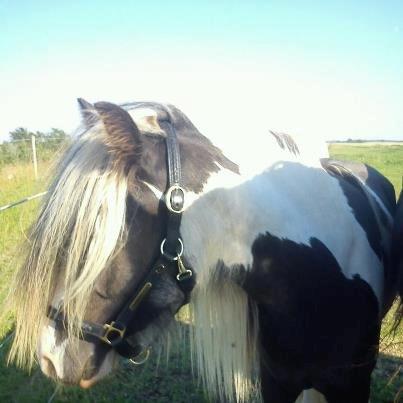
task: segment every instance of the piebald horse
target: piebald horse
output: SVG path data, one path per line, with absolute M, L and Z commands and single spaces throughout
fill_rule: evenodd
M 237 161 L 201 134 L 186 116 L 174 106 L 148 102 L 129 103 L 120 106 L 104 102 L 92 104 L 79 99 L 84 128 L 61 160 L 38 218 L 31 231 L 30 246 L 24 265 L 17 271 L 11 293 L 16 316 L 16 332 L 9 359 L 22 366 L 32 366 L 37 358 L 45 375 L 67 384 L 78 384 L 86 388 L 101 380 L 117 365 L 119 354 L 138 360 L 161 343 L 179 308 L 190 302 L 191 344 L 194 364 L 212 398 L 217 400 L 242 402 L 261 401 L 276 403 L 326 401 L 330 403 L 368 402 L 371 376 L 377 358 L 380 323 L 396 292 L 389 283 L 395 269 L 390 263 L 391 229 L 395 206 L 393 187 L 381 174 L 362 164 L 350 164 L 331 160 L 283 134 L 265 131 L 258 142 L 250 140 L 245 132 L 244 149 Z

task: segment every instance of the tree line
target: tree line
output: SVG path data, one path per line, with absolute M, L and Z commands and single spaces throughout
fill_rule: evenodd
M 21 162 L 28 162 L 32 161 L 32 147 L 31 142 L 32 136 L 34 136 L 36 145 L 37 155 L 40 160 L 46 160 L 51 159 L 58 150 L 64 145 L 70 141 L 70 136 L 61 129 L 53 128 L 50 131 L 46 132 L 37 131 L 33 132 L 23 127 L 19 127 L 9 133 L 10 141 L 6 141 L 0 144 L 0 166 L 12 163 Z

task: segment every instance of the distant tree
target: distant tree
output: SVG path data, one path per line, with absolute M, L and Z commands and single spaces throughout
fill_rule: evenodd
M 56 128 L 52 128 L 47 134 L 47 137 L 61 139 L 59 140 L 65 139 L 68 137 L 64 130 Z
M 45 141 L 48 139 L 52 139 L 63 140 L 68 138 L 68 136 L 64 130 L 56 128 L 52 128 L 49 132 L 42 132 L 40 131 L 32 132 L 25 128 L 19 127 L 9 133 L 11 141 L 26 140 L 30 139 L 32 135 L 43 141 Z
M 26 140 L 31 138 L 32 133 L 25 128 L 21 127 L 18 128 L 10 132 L 9 134 L 12 141 L 22 140 Z
M 61 149 L 69 144 L 71 140 L 70 136 L 65 133 L 62 129 L 53 128 L 47 132 L 38 131 L 32 132 L 27 129 L 22 127 L 19 127 L 9 133 L 10 138 L 10 142 L 3 142 L 0 146 L 0 167 L 9 163 L 14 163 L 17 161 L 24 161 L 29 162 L 32 158 L 32 150 L 30 142 L 32 134 L 37 138 L 36 148 L 39 160 L 51 160 Z
M 47 138 L 46 137 L 46 133 L 44 133 L 40 131 L 36 131 L 34 134 L 36 138 L 37 137 L 39 139 Z

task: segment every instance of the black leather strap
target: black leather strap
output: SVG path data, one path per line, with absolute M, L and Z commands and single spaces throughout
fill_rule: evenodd
M 179 143 L 174 128 L 170 122 L 162 122 L 163 125 L 167 134 L 166 140 L 167 154 L 167 164 L 168 168 L 167 172 L 168 178 L 168 192 L 166 193 L 166 197 L 170 197 L 170 200 L 166 200 L 166 203 L 174 204 L 177 210 L 182 211 L 184 204 L 184 194 L 180 188 L 182 177 Z M 182 214 L 174 211 L 168 207 L 167 210 L 168 218 L 165 249 L 170 255 L 175 256 L 178 254 L 179 250 L 180 226 Z M 169 189 L 177 186 L 178 188 L 169 193 Z
M 175 184 L 180 184 L 182 178 L 181 165 L 179 145 L 177 138 L 176 133 L 171 123 L 165 123 L 167 138 L 166 136 L 167 153 L 168 175 L 168 185 L 169 187 Z
M 91 336 L 97 338 L 102 338 L 105 334 L 105 330 L 104 326 L 93 322 L 85 321 L 82 326 L 83 335 Z M 47 317 L 51 319 L 55 322 L 60 326 L 64 328 L 68 324 L 66 319 L 61 311 L 53 307 L 49 307 L 48 310 Z

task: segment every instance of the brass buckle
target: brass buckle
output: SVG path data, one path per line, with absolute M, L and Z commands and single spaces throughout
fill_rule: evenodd
M 126 329 L 125 327 L 121 328 L 116 326 L 116 322 L 113 321 L 109 324 L 104 324 L 105 333 L 101 338 L 101 340 L 107 344 L 112 346 L 116 346 L 118 344 L 123 340 L 125 333 Z

